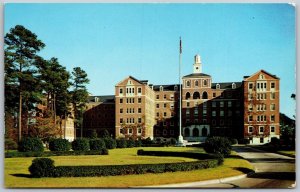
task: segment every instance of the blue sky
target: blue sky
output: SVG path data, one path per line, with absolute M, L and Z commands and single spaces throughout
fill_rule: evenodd
M 250 75 L 261 69 L 265 70 L 280 77 L 280 111 L 291 117 L 295 114 L 295 102 L 289 96 L 295 92 L 296 85 L 295 72 L 296 61 L 295 22 L 295 10 L 293 6 L 288 4 L 171 4 L 164 3 L 156 4 L 33 4 L 6 4 L 4 11 L 4 34 L 17 24 L 23 25 L 37 35 L 47 45 L 39 54 L 45 58 L 57 57 L 62 65 L 71 71 L 73 67 L 79 66 L 87 72 L 91 83 L 87 87 L 89 92 L 94 95 L 107 95 L 114 94 L 114 85 L 131 74 L 138 79 L 145 79 L 154 84 L 169 84 L 178 83 L 179 38 L 181 35 L 183 43 L 182 66 L 182 75 L 191 74 L 194 54 L 200 54 L 203 65 L 203 72 L 211 75 L 214 82 L 242 81 L 244 75 Z

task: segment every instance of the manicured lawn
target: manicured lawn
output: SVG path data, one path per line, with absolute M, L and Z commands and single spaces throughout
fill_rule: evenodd
M 58 188 L 93 187 L 100 187 L 104 188 L 111 187 L 115 188 L 119 187 L 123 188 L 133 186 L 154 185 L 174 183 L 198 181 L 204 180 L 215 179 L 221 177 L 227 177 L 242 174 L 241 168 L 252 169 L 251 165 L 246 161 L 242 159 L 232 158 L 226 158 L 223 166 L 211 169 L 181 172 L 154 174 L 134 175 L 119 176 L 97 177 L 60 178 L 28 178 L 29 174 L 28 169 L 33 158 L 5 158 L 5 186 L 9 188 L 36 187 L 41 188 L 49 188 L 54 187 Z M 55 165 L 106 165 L 146 163 L 161 163 L 172 162 L 195 161 L 194 159 L 177 157 L 165 157 L 143 156 L 137 156 L 136 153 L 139 148 L 133 148 L 129 149 L 118 149 L 110 150 L 108 156 L 62 156 L 50 157 L 55 161 Z M 202 148 L 180 148 L 176 147 L 154 148 L 143 148 L 144 150 L 173 151 L 203 152 Z
M 287 155 L 293 157 L 297 156 L 296 155 L 296 151 L 294 150 L 279 150 L 281 151 L 276 151 L 280 154 Z

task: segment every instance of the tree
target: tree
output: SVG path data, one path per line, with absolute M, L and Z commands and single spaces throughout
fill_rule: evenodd
M 75 119 L 74 121 L 74 125 L 76 129 L 80 128 L 81 131 L 80 136 L 82 137 L 83 132 L 82 129 L 82 124 L 83 112 L 85 108 L 85 106 L 88 100 L 88 93 L 86 88 L 86 84 L 89 83 L 89 79 L 87 77 L 87 73 L 79 67 L 75 67 L 72 72 L 73 78 L 72 87 L 73 85 L 73 90 L 71 91 L 72 97 L 72 101 Z
M 42 41 L 38 39 L 36 34 L 32 33 L 31 31 L 20 25 L 16 25 L 14 28 L 10 29 L 10 32 L 6 34 L 4 38 L 5 46 L 5 86 L 10 92 L 13 88 L 17 94 L 13 95 L 14 103 L 18 104 L 18 139 L 21 140 L 22 128 L 22 110 L 24 102 L 23 97 L 29 102 L 29 98 L 32 94 L 31 89 L 28 89 L 28 87 L 34 87 L 34 83 L 36 79 L 35 74 L 34 66 L 32 64 L 36 56 L 36 53 L 46 46 Z M 6 108 L 15 109 L 16 105 L 6 106 Z

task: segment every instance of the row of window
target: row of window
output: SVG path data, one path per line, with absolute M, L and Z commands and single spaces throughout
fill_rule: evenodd
M 173 94 L 169 96 L 171 97 L 169 99 L 173 100 L 174 99 L 174 95 Z M 167 99 L 167 95 L 165 93 L 163 96 L 164 99 Z M 160 99 L 160 95 L 156 95 L 156 98 L 157 100 Z
M 135 103 L 135 98 L 126 98 L 126 102 L 127 104 L 131 104 Z M 138 103 L 142 103 L 142 99 L 140 98 L 138 98 Z M 120 103 L 123 103 L 123 98 L 120 98 Z
M 202 84 L 203 86 L 207 86 L 208 84 L 208 80 L 204 79 L 206 80 L 202 80 Z M 191 81 L 190 80 L 186 80 L 185 83 L 186 83 L 186 87 L 190 87 L 191 85 Z M 199 81 L 197 80 L 195 81 L 194 82 L 194 86 L 197 87 L 199 86 Z
M 128 94 L 133 93 L 135 92 L 135 88 L 126 88 L 126 92 L 127 94 L 130 93 Z M 120 88 L 119 93 L 122 94 L 123 94 L 123 88 Z M 142 91 L 142 89 L 140 88 L 138 88 L 138 93 L 141 93 Z
M 217 124 L 222 126 L 225 125 L 226 121 L 227 123 L 227 125 L 232 125 L 232 121 L 233 120 L 229 119 L 225 121 L 224 119 L 217 120 L 215 119 L 214 118 L 211 122 L 213 126 L 216 126 Z M 190 124 L 188 123 L 192 123 L 193 122 L 189 120 L 191 119 L 186 119 L 185 123 Z M 194 119 L 193 123 L 198 124 L 199 122 L 199 120 L 198 119 Z M 202 124 L 206 124 L 207 122 L 206 120 L 202 120 Z
M 174 103 L 170 103 L 170 108 L 173 109 L 174 107 Z M 167 108 L 167 103 L 163 103 L 163 108 Z M 156 108 L 160 108 L 160 104 L 156 104 Z
M 132 128 L 128 128 L 127 130 L 127 134 L 130 135 L 132 135 L 134 131 Z M 138 128 L 136 131 L 137 136 L 138 135 L 141 135 L 142 133 L 142 128 Z M 126 134 L 126 130 L 122 128 L 118 131 L 121 131 L 118 133 L 122 134 Z
M 263 126 L 259 126 L 259 134 L 260 134 L 264 133 L 265 129 L 265 127 Z M 248 126 L 248 133 L 253 133 L 254 131 L 254 127 L 252 126 Z M 275 133 L 276 127 L 274 126 L 270 126 L 270 133 Z
M 134 124 L 135 122 L 135 118 L 126 118 L 126 122 L 128 124 Z M 139 117 L 137 123 L 142 123 L 142 118 Z M 123 118 L 120 118 L 120 124 L 125 123 L 125 120 L 124 122 Z
M 256 107 L 256 111 L 266 111 L 267 109 L 267 105 L 265 104 L 257 104 Z M 275 104 L 270 104 L 270 110 L 273 111 L 276 109 Z M 248 111 L 253 111 L 253 105 L 251 104 L 249 105 L 248 106 Z
M 265 115 L 257 115 L 256 118 L 257 118 L 256 121 L 259 122 L 267 122 L 267 116 Z M 270 121 L 273 122 L 275 121 L 275 115 L 270 115 Z M 248 122 L 252 122 L 253 121 L 253 117 L 254 116 L 250 115 L 248 117 Z
M 256 84 L 256 88 L 259 90 L 263 89 L 267 89 L 267 83 L 265 82 L 257 82 Z M 248 89 L 251 90 L 254 88 L 254 83 L 248 83 Z M 270 84 L 270 88 L 273 89 L 275 89 L 275 82 L 271 82 Z
M 156 132 L 155 130 L 156 135 L 160 135 L 161 134 L 161 130 L 157 129 L 156 128 Z M 162 132 L 163 135 L 168 135 L 168 130 L 164 129 Z M 169 134 L 171 135 L 174 135 L 174 130 L 169 130 Z
M 269 94 L 265 93 L 257 93 L 256 96 L 256 100 L 265 100 L 267 99 L 267 95 Z M 276 98 L 275 92 L 271 92 L 270 95 L 270 99 L 273 100 Z M 253 100 L 253 95 L 254 94 L 250 93 L 248 95 L 248 100 Z
M 126 113 L 135 113 L 135 108 L 127 108 L 126 111 Z M 138 113 L 142 113 L 142 109 L 140 108 L 138 108 Z M 123 113 L 123 108 L 120 108 L 120 113 Z
M 163 117 L 167 117 L 167 112 L 163 112 Z M 156 114 L 156 117 L 159 117 L 160 115 L 160 113 L 158 111 Z M 173 111 L 172 113 L 171 111 L 170 116 L 173 117 L 174 115 Z

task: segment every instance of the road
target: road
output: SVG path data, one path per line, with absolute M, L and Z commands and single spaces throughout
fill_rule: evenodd
M 223 183 L 197 186 L 192 186 L 198 188 L 291 188 L 295 187 L 296 176 L 295 169 L 295 159 L 293 158 L 273 153 L 262 151 L 245 146 L 237 146 L 232 149 L 235 151 L 241 156 L 249 161 L 255 168 L 255 173 L 245 178 Z

